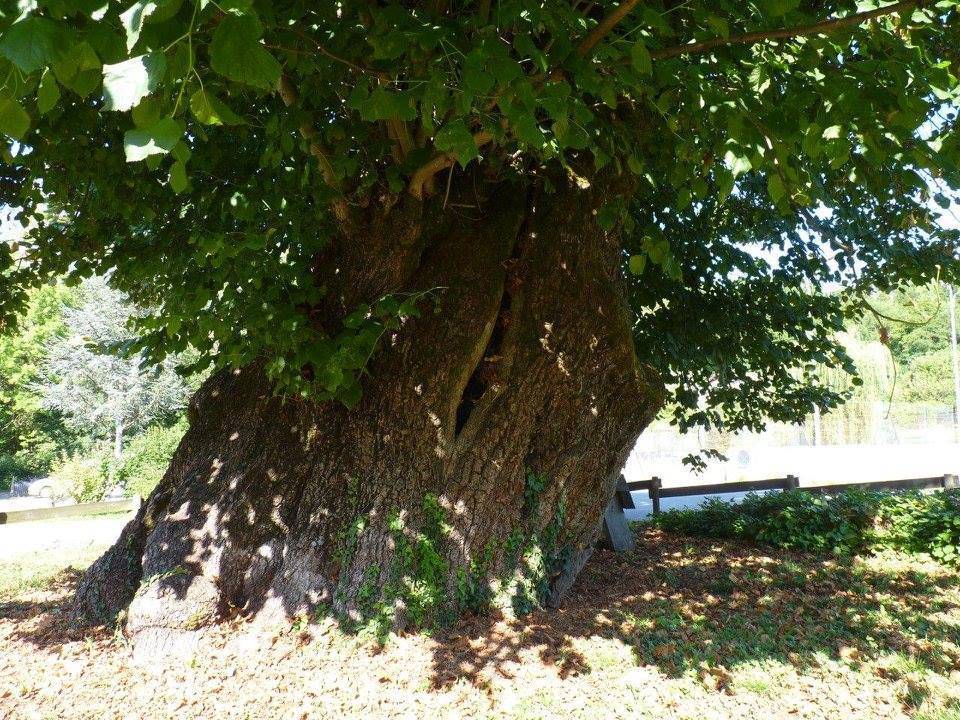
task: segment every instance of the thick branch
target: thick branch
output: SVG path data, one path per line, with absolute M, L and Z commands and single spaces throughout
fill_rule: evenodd
M 651 50 L 650 54 L 653 59 L 662 59 L 704 53 L 716 48 L 731 45 L 752 44 L 773 39 L 785 39 L 803 36 L 826 34 L 846 27 L 858 25 L 875 18 L 917 8 L 922 5 L 922 0 L 908 0 L 894 4 L 844 17 L 820 21 L 811 25 L 752 32 L 726 38 L 717 38 L 683 45 Z
M 410 180 L 408 190 L 415 198 L 422 199 L 434 176 L 444 169 L 452 166 L 456 161 L 456 157 L 449 153 L 439 153 L 415 171 Z M 488 143 L 493 139 L 491 134 L 482 130 L 474 135 L 474 143 L 479 148 Z
M 329 158 L 330 152 L 319 137 L 319 133 L 309 121 L 305 121 L 299 125 L 299 131 L 302 137 L 308 141 L 310 152 L 317 160 L 325 183 L 335 190 L 340 192 L 341 186 Z M 295 106 L 299 99 L 298 91 L 286 75 L 281 75 L 277 89 L 278 93 L 286 106 L 291 107 Z M 347 219 L 348 210 L 345 200 L 338 195 L 331 203 L 331 208 L 338 219 L 342 221 Z
M 576 49 L 577 54 L 581 57 L 588 55 L 595 45 L 629 14 L 634 7 L 639 3 L 639 0 L 625 0 L 601 20 L 601 21 L 584 39 Z

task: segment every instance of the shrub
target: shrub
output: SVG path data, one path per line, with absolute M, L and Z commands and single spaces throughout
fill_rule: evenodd
M 948 564 L 960 566 L 960 489 L 926 494 L 914 492 L 892 497 L 881 509 L 881 520 L 883 531 L 881 541 L 887 546 L 918 552 L 928 552 L 937 559 Z
M 163 477 L 172 456 L 186 430 L 187 424 L 182 420 L 171 427 L 154 426 L 130 441 L 123 453 L 117 476 L 127 495 L 146 498 Z
M 29 477 L 31 475 L 30 468 L 23 462 L 22 458 L 14 455 L 5 454 L 0 456 L 0 492 L 9 492 L 12 488 L 13 482 Z
M 862 550 L 886 547 L 916 552 L 927 552 L 943 562 L 960 565 L 960 491 L 952 490 L 925 495 L 918 492 L 899 494 L 865 490 L 849 490 L 826 496 L 797 491 L 763 494 L 748 494 L 740 504 L 711 498 L 695 510 L 673 510 L 655 517 L 652 521 L 657 527 L 684 533 L 725 538 L 738 538 L 787 549 L 847 554 Z
M 79 503 L 101 501 L 108 490 L 109 458 L 107 454 L 96 449 L 88 454 L 78 454 L 65 457 L 55 464 L 51 476 L 54 499 L 69 497 Z

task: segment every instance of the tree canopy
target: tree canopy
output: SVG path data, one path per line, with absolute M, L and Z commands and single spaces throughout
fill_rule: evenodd
M 847 315 L 865 312 L 868 292 L 956 276 L 956 232 L 939 229 L 936 215 L 960 185 L 960 139 L 956 134 L 958 2 L 826 0 L 532 2 L 528 0 L 351 1 L 175 0 L 6 2 L 0 28 L 0 129 L 6 137 L 0 197 L 29 229 L 24 239 L 0 250 L 0 316 L 11 319 L 29 286 L 55 275 L 108 275 L 113 285 L 153 311 L 140 318 L 144 346 L 155 360 L 191 346 L 216 365 L 242 365 L 260 357 L 287 390 L 356 403 L 362 369 L 385 331 L 422 310 L 433 287 L 415 295 L 387 294 L 320 328 L 308 316 L 326 288 L 314 279 L 321 250 L 331 242 L 361 243 L 369 209 L 442 202 L 454 176 L 551 186 L 569 179 L 585 188 L 607 174 L 628 177 L 627 189 L 596 210 L 596 223 L 622 239 L 638 355 L 659 370 L 673 391 L 676 421 L 742 427 L 804 415 L 814 401 L 828 408 L 841 397 L 812 383 L 817 363 L 853 367 L 832 336 Z

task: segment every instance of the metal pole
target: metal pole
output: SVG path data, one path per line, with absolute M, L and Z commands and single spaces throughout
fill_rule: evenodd
M 955 290 L 952 284 L 948 284 L 951 348 L 953 381 L 954 385 L 954 416 L 955 438 L 960 434 L 960 358 L 958 358 L 958 347 L 956 313 L 956 295 Z

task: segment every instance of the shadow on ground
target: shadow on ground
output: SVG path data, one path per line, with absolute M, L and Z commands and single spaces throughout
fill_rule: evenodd
M 532 648 L 563 677 L 592 671 L 594 662 L 578 649 L 579 641 L 598 637 L 620 641 L 638 665 L 655 666 L 670 678 L 716 666 L 732 670 L 741 665 L 774 659 L 801 669 L 830 657 L 855 666 L 895 654 L 917 665 L 945 675 L 960 668 L 960 575 L 931 562 L 896 555 L 862 558 L 837 558 L 768 550 L 743 544 L 673 536 L 651 529 L 639 531 L 637 550 L 625 556 L 598 550 L 560 611 L 538 611 L 517 621 L 477 617 L 439 636 L 434 658 L 434 680 L 439 688 L 465 677 L 477 682 L 485 672 L 507 673 Z
M 855 667 L 895 655 L 911 667 L 944 675 L 960 670 L 960 575 L 927 560 L 895 555 L 851 559 L 766 550 L 741 543 L 688 538 L 647 529 L 639 531 L 636 551 L 621 555 L 598 550 L 561 610 L 539 610 L 518 620 L 495 616 L 469 618 L 429 640 L 432 660 L 431 685 L 442 690 L 464 681 L 482 687 L 493 673 L 510 679 L 521 664 L 535 657 L 562 678 L 586 674 L 631 661 L 674 678 L 715 668 L 733 672 L 737 667 L 772 660 L 800 669 L 834 659 Z M 31 596 L 31 603 L 16 599 L 0 603 L 0 618 L 15 622 L 9 639 L 29 643 L 52 655 L 73 638 L 66 634 L 65 611 L 81 573 L 73 568 L 62 571 L 43 592 Z M 599 639 L 613 642 L 619 653 L 605 656 L 585 649 Z M 87 637 L 110 635 L 111 627 L 87 631 Z

